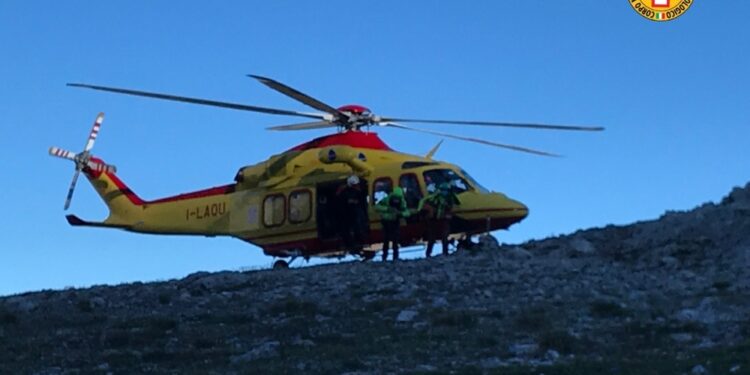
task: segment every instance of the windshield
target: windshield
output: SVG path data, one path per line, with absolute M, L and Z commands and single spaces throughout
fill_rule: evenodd
M 469 173 L 462 169 L 461 172 L 465 178 L 469 180 L 473 186 L 474 186 L 482 193 L 489 193 L 489 190 L 487 189 L 471 176 Z
M 471 186 L 460 176 L 452 170 L 448 169 L 436 169 L 432 170 L 424 171 L 423 175 L 428 193 L 435 192 L 441 183 L 446 183 L 451 187 L 451 191 L 455 194 L 459 194 L 472 189 Z

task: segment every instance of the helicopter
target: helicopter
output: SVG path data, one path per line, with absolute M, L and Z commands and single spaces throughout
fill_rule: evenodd
M 308 122 L 268 127 L 275 132 L 333 128 L 334 132 L 297 145 L 256 164 L 240 167 L 232 183 L 153 200 L 143 200 L 118 177 L 117 168 L 91 153 L 104 119 L 103 112 L 97 116 L 83 150 L 77 153 L 54 147 L 49 148 L 49 155 L 74 161 L 75 170 L 64 205 L 65 210 L 69 209 L 79 175 L 83 173 L 109 209 L 109 216 L 103 221 L 88 221 L 73 215 L 65 215 L 71 226 L 113 228 L 140 233 L 234 237 L 261 248 L 264 254 L 276 258 L 273 268 L 286 268 L 296 259 L 343 257 L 350 254 L 370 260 L 381 247 L 383 232 L 375 204 L 397 186 L 403 189 L 408 209 L 415 211 L 421 199 L 432 192 L 437 184 L 447 184 L 460 201 L 450 222 L 450 238 L 465 240 L 477 235 L 508 228 L 526 218 L 529 212 L 526 205 L 501 193 L 489 191 L 458 165 L 433 159 L 442 140 L 424 156 L 396 151 L 390 147 L 370 128 L 384 127 L 418 132 L 542 156 L 560 156 L 553 153 L 524 147 L 408 126 L 403 123 L 448 124 L 574 131 L 602 131 L 604 127 L 501 122 L 402 118 L 377 115 L 364 106 L 352 104 L 334 107 L 273 79 L 256 75 L 247 75 L 266 86 L 320 112 L 302 112 L 152 92 L 69 82 L 68 86 L 136 96 L 269 114 L 306 118 Z M 334 204 L 337 191 L 353 175 L 358 177 L 360 187 L 367 196 L 366 218 L 367 234 L 363 246 L 355 252 L 344 245 L 339 229 L 342 224 Z M 400 243 L 402 247 L 424 243 L 425 223 L 414 214 L 401 227 Z

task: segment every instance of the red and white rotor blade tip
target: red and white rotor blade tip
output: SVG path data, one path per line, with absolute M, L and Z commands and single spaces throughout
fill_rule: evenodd
M 59 157 L 61 158 L 70 160 L 75 161 L 76 156 L 77 154 L 73 152 L 56 147 L 55 148 L 54 146 L 49 148 L 49 154 L 52 156 Z
M 83 152 L 88 152 L 93 148 L 94 144 L 99 132 L 102 123 L 104 118 L 104 113 L 100 112 L 97 116 L 92 128 L 91 132 Z
M 98 172 L 115 173 L 116 173 L 116 166 L 112 165 L 101 163 L 94 161 L 88 161 L 87 166 L 94 171 Z

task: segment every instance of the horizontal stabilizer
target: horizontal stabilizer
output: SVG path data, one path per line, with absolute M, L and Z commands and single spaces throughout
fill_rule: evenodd
M 108 224 L 101 222 L 94 222 L 86 221 L 80 218 L 75 215 L 66 215 L 66 219 L 71 226 L 82 226 L 97 227 L 118 228 L 125 229 L 129 229 L 129 226 L 124 225 Z

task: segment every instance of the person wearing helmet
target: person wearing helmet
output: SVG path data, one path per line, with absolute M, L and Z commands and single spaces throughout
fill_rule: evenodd
M 347 178 L 346 184 L 341 186 L 336 193 L 338 203 L 339 215 L 339 227 L 341 239 L 347 251 L 359 253 L 365 241 L 364 237 L 369 224 L 367 216 L 367 204 L 366 195 L 361 187 L 360 180 L 355 174 Z
M 450 223 L 453 207 L 460 204 L 458 198 L 452 191 L 451 186 L 447 183 L 441 183 L 437 186 L 437 190 L 420 200 L 417 210 L 425 220 L 425 233 L 424 237 L 427 242 L 426 253 L 426 257 L 430 257 L 436 240 L 436 236 L 440 236 L 443 256 L 448 254 L 448 237 L 450 233 Z
M 399 247 L 400 219 L 408 217 L 410 213 L 407 206 L 402 187 L 395 187 L 392 192 L 383 199 L 379 201 L 375 207 L 381 218 L 383 237 L 383 247 L 382 260 L 386 262 L 389 250 L 389 243 L 392 243 L 393 253 L 393 262 L 399 259 Z

